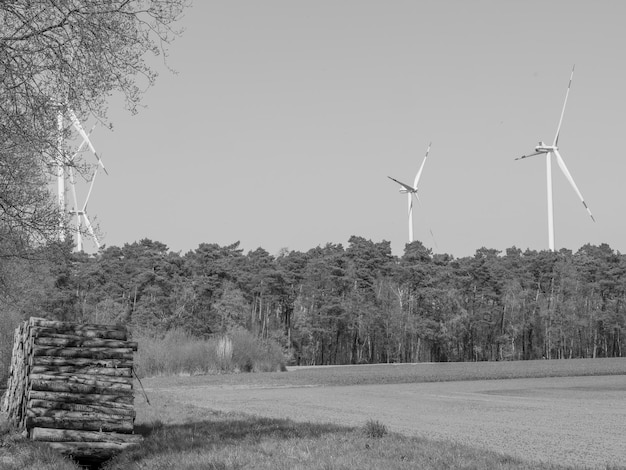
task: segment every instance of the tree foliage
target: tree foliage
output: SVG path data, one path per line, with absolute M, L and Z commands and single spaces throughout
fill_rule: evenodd
M 23 291 L 29 300 L 14 303 L 21 311 L 77 321 L 124 322 L 144 331 L 163 335 L 172 330 L 184 330 L 197 337 L 217 337 L 246 330 L 260 338 L 281 343 L 285 355 L 295 364 L 341 364 L 388 362 L 508 360 L 622 356 L 626 314 L 626 257 L 605 245 L 586 245 L 576 252 L 523 251 L 513 247 L 503 252 L 482 247 L 472 256 L 457 258 L 447 254 L 434 254 L 418 242 L 407 245 L 403 256 L 393 256 L 388 241 L 378 243 L 352 236 L 347 247 L 331 243 L 302 252 L 286 250 L 275 256 L 260 248 L 244 254 L 238 243 L 225 246 L 204 243 L 183 255 L 171 252 L 164 244 L 146 239 L 119 247 L 109 247 L 90 257 L 59 248 L 45 263 L 14 278 L 36 281 L 38 287 Z
M 70 110 L 81 118 L 91 116 L 105 120 L 107 99 L 114 92 L 122 93 L 129 109 L 136 110 L 144 90 L 153 83 L 156 75 L 149 62 L 149 56 L 163 54 L 167 44 L 178 34 L 174 27 L 187 5 L 188 0 L 17 0 L 0 2 L 0 216 L 0 239 L 15 250 L 36 242 L 48 241 L 59 230 L 60 216 L 45 189 L 46 176 L 58 165 L 73 164 L 80 168 L 80 162 L 67 159 L 73 151 L 64 143 L 72 130 L 72 120 L 65 121 L 59 133 L 57 117 Z

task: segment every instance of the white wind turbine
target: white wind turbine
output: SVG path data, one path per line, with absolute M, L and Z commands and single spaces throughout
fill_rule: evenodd
M 419 204 L 419 198 L 417 194 L 418 190 L 418 184 L 427 158 L 431 147 L 431 143 L 429 143 L 425 157 L 416 175 L 412 186 L 401 182 L 389 176 L 388 178 L 401 185 L 400 192 L 402 193 L 406 193 L 408 197 L 408 213 L 409 235 L 409 243 L 413 243 L 413 197 L 415 197 Z
M 71 109 L 67 109 L 66 111 L 74 127 L 82 139 L 82 141 L 76 152 L 62 164 L 63 167 L 67 166 L 74 203 L 74 209 L 67 212 L 71 215 L 75 216 L 76 244 L 77 251 L 83 251 L 82 229 L 83 223 L 91 236 L 97 248 L 100 249 L 100 244 L 87 214 L 87 206 L 94 184 L 98 170 L 97 166 L 90 178 L 89 189 L 83 204 L 80 208 L 78 203 L 74 165 L 74 160 L 86 144 L 97 159 L 99 166 L 108 174 L 106 169 L 89 138 L 93 127 L 88 135 L 81 125 L 75 114 Z M 65 211 L 64 190 L 64 168 L 59 168 L 58 174 L 59 178 L 59 202 L 62 206 L 60 210 Z M 59 113 L 59 128 L 62 129 L 62 124 L 63 118 L 61 110 Z
M 535 148 L 535 152 L 515 159 L 518 160 L 542 154 L 546 154 L 547 184 L 548 224 L 549 249 L 553 252 L 555 248 L 554 235 L 553 203 L 551 165 L 551 156 L 554 155 L 561 170 L 578 196 L 593 221 L 595 222 L 594 218 L 575 182 L 558 150 L 558 142 L 561 127 L 574 72 L 573 66 L 563 106 L 554 141 L 552 145 L 546 145 L 542 140 Z

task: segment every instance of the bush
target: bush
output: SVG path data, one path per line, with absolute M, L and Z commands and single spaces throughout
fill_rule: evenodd
M 265 372 L 284 371 L 286 370 L 284 358 L 282 351 L 279 345 L 271 341 L 263 341 L 245 330 L 236 330 L 231 334 L 232 338 L 233 350 L 232 360 L 235 371 L 246 372 Z
M 387 430 L 386 426 L 378 421 L 375 421 L 371 419 L 365 424 L 364 432 L 367 437 L 374 438 L 381 438 L 387 434 Z
M 261 340 L 245 330 L 237 330 L 229 335 L 207 340 L 195 338 L 182 330 L 169 330 L 165 335 L 157 335 L 140 332 L 133 335 L 138 344 L 138 352 L 134 361 L 139 377 L 164 375 L 217 373 L 226 372 L 265 372 L 286 370 L 281 348 L 274 342 Z
M 214 371 L 218 361 L 215 346 L 212 342 L 194 338 L 182 330 L 171 330 L 162 336 L 143 333 L 135 334 L 134 338 L 138 343 L 138 351 L 134 362 L 139 376 L 173 375 L 178 374 L 200 374 Z

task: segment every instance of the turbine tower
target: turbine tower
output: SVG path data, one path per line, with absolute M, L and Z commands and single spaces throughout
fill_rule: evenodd
M 74 208 L 66 212 L 75 218 L 76 247 L 77 251 L 83 251 L 83 222 L 97 248 L 100 249 L 100 244 L 87 214 L 87 207 L 98 171 L 100 166 L 107 175 L 108 173 L 104 165 L 91 142 L 89 137 L 93 129 L 87 134 L 84 130 L 78 119 L 72 109 L 66 108 L 65 112 L 69 118 L 73 126 L 83 140 L 76 151 L 69 159 L 61 158 L 57 168 L 58 194 L 58 203 L 62 213 L 66 213 L 65 190 L 66 166 L 74 204 Z M 99 164 L 95 168 L 89 179 L 89 188 L 83 204 L 79 206 L 76 189 L 75 164 L 75 159 L 82 150 L 86 144 L 97 160 Z M 63 136 L 62 138 L 64 116 L 63 109 L 60 109 L 57 116 L 57 121 L 59 132 L 59 144 L 60 154 L 63 155 Z M 63 220 L 61 223 L 60 238 L 63 239 L 64 235 Z
M 527 155 L 524 155 L 515 159 L 518 160 L 542 154 L 546 154 L 547 192 L 548 218 L 548 235 L 549 249 L 555 251 L 554 232 L 553 203 L 552 178 L 551 159 L 553 154 L 561 170 L 578 196 L 592 220 L 595 222 L 594 218 L 565 163 L 559 152 L 558 147 L 559 136 L 565 109 L 573 78 L 574 70 L 573 66 L 565 98 L 553 145 L 546 145 L 542 140 L 535 148 L 535 152 Z
M 425 157 L 415 177 L 413 186 L 403 183 L 389 176 L 388 178 L 402 186 L 399 188 L 400 193 L 406 193 L 408 198 L 408 214 L 409 236 L 409 243 L 413 243 L 413 196 L 419 202 L 419 198 L 417 194 L 418 190 L 418 184 L 427 158 L 431 147 L 431 143 L 429 143 Z

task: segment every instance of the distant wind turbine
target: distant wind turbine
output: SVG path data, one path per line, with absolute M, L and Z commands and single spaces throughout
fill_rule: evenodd
M 63 166 L 67 166 L 74 203 L 74 208 L 68 212 L 69 214 L 76 217 L 75 221 L 76 231 L 76 247 L 77 251 L 83 251 L 82 227 L 83 222 L 92 239 L 98 249 L 100 248 L 100 244 L 92 225 L 87 214 L 87 207 L 98 171 L 97 166 L 90 178 L 90 183 L 88 192 L 82 206 L 79 206 L 76 190 L 76 183 L 74 167 L 74 160 L 86 144 L 97 159 L 99 165 L 107 175 L 108 173 L 100 157 L 97 153 L 89 137 L 93 129 L 87 134 L 72 109 L 67 109 L 66 111 L 74 127 L 83 140 L 77 150 L 68 160 Z M 61 124 L 63 118 L 61 114 L 59 118 Z M 63 202 L 62 210 L 64 210 L 64 200 Z M 62 175 L 63 180 L 65 175 Z
M 542 154 L 546 154 L 547 184 L 548 224 L 549 249 L 553 252 L 555 248 L 554 237 L 553 199 L 552 188 L 551 159 L 553 153 L 561 170 L 578 196 L 593 221 L 595 222 L 594 218 L 566 165 L 558 150 L 558 146 L 559 136 L 565 109 L 573 78 L 574 70 L 573 66 L 570 78 L 555 138 L 552 145 L 546 145 L 542 140 L 535 148 L 535 152 L 515 159 L 518 160 Z
M 416 175 L 412 186 L 397 180 L 389 176 L 388 178 L 401 185 L 400 192 L 402 193 L 406 193 L 408 197 L 408 214 L 409 236 L 409 243 L 413 243 L 413 196 L 419 203 L 418 188 L 418 184 L 431 147 L 431 143 L 429 143 L 425 157 Z M 432 237 L 432 230 L 431 235 Z

